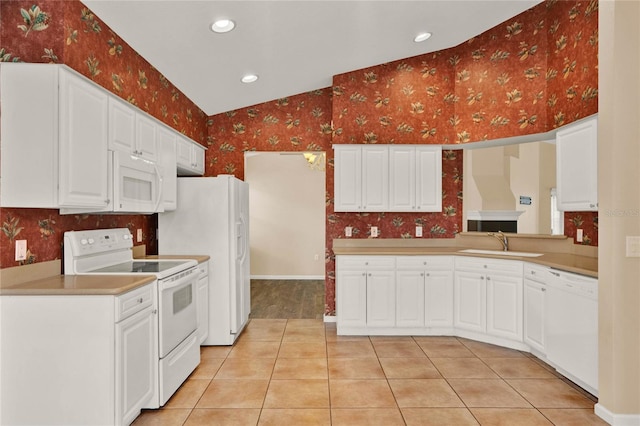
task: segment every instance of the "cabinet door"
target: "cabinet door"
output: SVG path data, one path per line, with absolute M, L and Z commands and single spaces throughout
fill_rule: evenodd
M 509 276 L 497 275 L 490 275 L 486 276 L 487 296 L 487 333 L 498 336 L 508 338 L 513 340 L 522 341 L 522 278 Z
M 453 326 L 454 301 L 453 278 L 453 271 L 427 271 L 425 281 L 425 325 L 428 327 L 449 327 Z
M 158 163 L 162 178 L 162 198 L 164 207 L 164 211 L 171 211 L 176 209 L 177 205 L 177 173 L 176 150 L 176 135 L 170 130 L 159 126 L 157 134 L 159 148 L 158 153 Z
M 343 146 L 338 145 L 334 146 L 334 164 L 334 211 L 339 212 L 356 211 L 360 211 L 362 207 L 361 191 L 362 187 L 362 156 L 361 147 L 357 146 Z
M 366 278 L 366 310 L 367 326 L 372 327 L 393 327 L 395 324 L 395 271 L 368 271 Z
M 415 199 L 416 197 L 416 160 L 415 158 L 416 148 L 412 146 L 389 146 L 389 158 L 390 162 L 389 177 L 389 211 L 409 212 L 415 211 L 416 207 Z
M 524 342 L 533 348 L 545 355 L 545 303 L 546 285 L 525 278 L 524 283 L 524 337 Z
M 363 270 L 346 270 L 338 273 L 336 283 L 336 300 L 337 318 L 338 326 L 361 327 L 365 327 L 367 318 L 367 289 L 366 272 Z
M 107 167 L 108 135 L 108 94 L 97 87 L 66 70 L 60 69 L 60 132 L 59 203 L 60 207 L 105 207 L 108 203 L 108 172 Z
M 198 281 L 197 298 L 197 304 L 198 332 L 199 344 L 202 344 L 208 336 L 209 326 L 209 279 L 208 274 L 200 277 Z
M 562 211 L 597 211 L 597 118 L 594 117 L 577 123 L 568 125 L 557 132 L 556 139 L 557 185 L 558 209 Z
M 205 169 L 205 150 L 203 147 L 192 144 L 193 164 L 194 173 L 198 175 L 204 175 Z
M 362 210 L 378 212 L 387 211 L 389 207 L 389 170 L 388 147 L 384 146 L 362 146 Z
M 109 110 L 109 124 L 108 143 L 109 149 L 133 153 L 136 149 L 136 135 L 135 126 L 136 114 L 133 107 L 110 95 L 108 102 Z
M 464 329 L 484 333 L 486 329 L 486 295 L 485 276 L 479 273 L 460 271 L 455 272 L 454 287 L 454 324 L 456 328 Z
M 177 161 L 178 165 L 185 168 L 191 168 L 192 163 L 191 152 L 191 146 L 190 142 L 186 140 L 181 137 L 177 137 L 176 147 Z
M 158 150 L 157 145 L 156 128 L 159 127 L 153 120 L 140 113 L 136 113 L 136 151 L 133 153 L 151 161 L 157 160 L 157 152 Z
M 58 208 L 58 202 L 58 71 L 57 67 L 38 64 L 3 62 L 0 66 L 0 103 L 2 110 L 0 116 L 0 203 L 2 207 L 47 208 Z
M 156 379 L 154 365 L 157 361 L 154 357 L 154 348 L 157 344 L 156 339 L 155 316 L 150 307 L 120 322 L 115 325 L 116 334 L 116 419 L 125 424 L 130 424 L 139 414 L 141 409 L 149 400 L 153 396 Z
M 438 212 L 442 211 L 442 151 L 441 147 L 422 147 L 418 146 L 416 149 L 416 206 L 417 211 L 434 212 Z
M 424 325 L 425 295 L 425 275 L 424 271 L 416 270 L 414 271 L 408 270 L 396 272 L 396 325 L 399 327 L 420 327 Z

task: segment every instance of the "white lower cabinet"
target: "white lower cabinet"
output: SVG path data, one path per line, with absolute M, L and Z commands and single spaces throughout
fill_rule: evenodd
M 455 319 L 454 324 L 456 328 L 482 333 L 516 342 L 522 342 L 523 338 L 522 314 L 523 292 L 523 262 L 506 260 L 460 257 L 456 261 L 455 286 Z
M 158 358 L 156 281 L 119 296 L 105 295 L 50 295 L 0 296 L 0 332 L 2 339 L 0 352 L 0 424 L 13 425 L 53 424 L 64 425 L 128 425 L 138 416 L 142 408 L 152 406 L 157 393 Z
M 524 300 L 523 323 L 524 330 L 523 335 L 524 342 L 531 347 L 533 351 L 536 355 L 544 357 L 546 353 L 546 334 L 545 329 L 546 307 L 546 295 L 547 291 L 546 276 L 549 272 L 549 268 L 526 263 L 524 266 L 524 292 L 523 296 Z
M 370 257 L 356 256 L 337 256 L 336 261 L 337 274 L 336 287 L 336 309 L 338 333 L 356 334 L 365 332 L 370 327 L 393 327 L 395 323 L 395 258 L 383 256 Z
M 208 261 L 204 261 L 198 264 L 198 268 L 200 272 L 197 289 L 197 299 L 198 337 L 200 346 L 208 336 L 209 332 L 209 284 Z
M 448 256 L 398 256 L 397 260 L 396 281 L 396 327 L 451 327 L 453 323 L 453 258 Z

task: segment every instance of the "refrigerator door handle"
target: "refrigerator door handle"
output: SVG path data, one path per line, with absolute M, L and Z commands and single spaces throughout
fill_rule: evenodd
M 236 223 L 236 237 L 237 241 L 236 245 L 237 249 L 237 253 L 236 255 L 238 260 L 242 261 L 244 259 L 246 252 L 245 226 L 242 217 L 239 222 Z

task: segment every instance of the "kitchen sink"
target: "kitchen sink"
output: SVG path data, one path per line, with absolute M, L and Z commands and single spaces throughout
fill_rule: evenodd
M 528 257 L 538 257 L 543 255 L 540 253 L 522 252 L 512 251 L 494 250 L 476 249 L 464 249 L 458 251 L 462 253 L 479 254 L 483 254 L 505 256 Z

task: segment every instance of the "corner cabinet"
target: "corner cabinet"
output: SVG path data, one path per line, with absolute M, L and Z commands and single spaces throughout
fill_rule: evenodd
M 562 211 L 597 211 L 598 206 L 597 183 L 597 116 L 593 116 L 586 119 L 565 126 L 556 133 L 556 157 L 558 209 Z
M 0 206 L 5 207 L 53 208 L 66 207 L 84 207 L 98 209 L 108 206 L 108 94 L 68 68 L 46 64 L 0 64 L 1 85 L 0 102 L 2 108 L 1 127 Z
M 335 156 L 334 167 L 335 188 L 334 197 L 334 212 L 429 212 L 442 210 L 442 150 L 441 146 L 409 145 L 334 145 Z
M 455 314 L 454 324 L 456 328 L 478 333 L 485 333 L 496 337 L 518 342 L 522 342 L 523 338 L 522 314 L 523 294 L 523 265 L 521 261 L 517 261 L 463 257 L 457 257 L 455 264 L 455 284 L 454 288 Z

